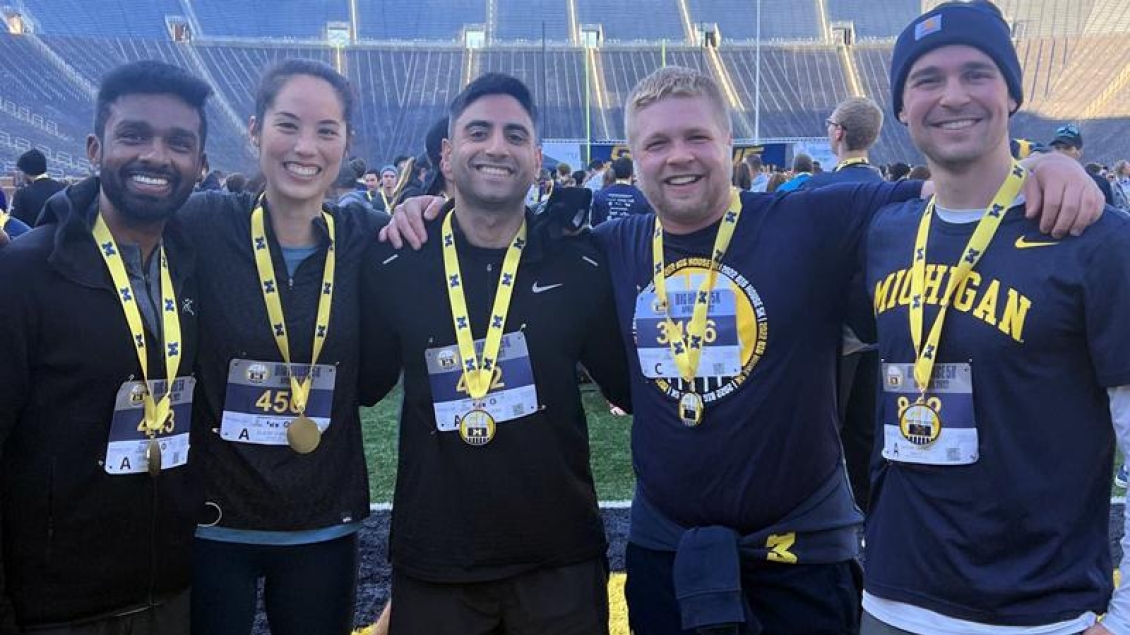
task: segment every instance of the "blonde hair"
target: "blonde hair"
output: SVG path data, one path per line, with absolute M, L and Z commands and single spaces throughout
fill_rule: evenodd
M 676 66 L 666 66 L 655 71 L 637 83 L 628 97 L 625 110 L 625 129 L 630 140 L 632 136 L 632 117 L 640 110 L 651 104 L 673 97 L 705 97 L 717 111 L 719 123 L 727 134 L 732 133 L 732 126 L 719 85 L 707 74 L 693 69 Z
M 844 131 L 844 143 L 848 151 L 856 151 L 869 149 L 876 141 L 880 133 L 883 122 L 883 112 L 875 102 L 865 97 L 850 97 L 838 105 L 833 114 L 833 118 Z

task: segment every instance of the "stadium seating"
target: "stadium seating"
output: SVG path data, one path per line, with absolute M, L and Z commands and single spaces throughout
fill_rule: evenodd
M 234 2 L 227 0 L 183 0 L 191 6 L 203 35 L 213 37 L 312 39 L 322 37 L 327 22 L 336 21 L 349 22 L 349 8 L 347 0 L 322 0 L 318 2 L 281 2 L 274 0 L 241 0 Z
M 891 95 L 889 80 L 890 63 L 893 45 L 889 44 L 872 44 L 857 46 L 853 50 L 854 60 L 864 93 L 884 109 L 884 123 L 880 137 L 871 154 L 871 159 L 877 163 L 903 162 L 909 164 L 924 163 L 921 155 L 913 145 L 906 128 L 897 121 L 890 109 Z
M 365 40 L 456 41 L 460 39 L 464 26 L 469 24 L 486 25 L 486 2 L 451 2 L 447 0 L 416 0 L 409 4 L 396 0 L 357 0 L 358 12 L 358 37 Z
M 798 2 L 794 0 L 760 0 L 762 17 L 761 40 L 779 40 L 816 39 L 821 37 L 816 1 Z M 692 23 L 717 23 L 724 40 L 754 40 L 756 31 L 756 5 L 754 0 L 686 0 L 690 9 Z
M 637 0 L 633 2 L 609 2 L 605 0 L 576 0 L 580 24 L 602 24 L 605 42 L 631 42 L 665 40 L 676 42 L 686 42 L 686 35 L 680 19 L 677 0 Z M 654 20 L 640 19 L 643 16 L 670 16 L 666 19 Z
M 178 0 L 146 0 L 142 2 L 125 2 L 118 0 L 91 2 L 87 0 L 52 0 L 22 3 L 21 9 L 26 16 L 30 15 L 39 33 L 51 35 L 89 36 L 97 34 L 111 36 L 122 35 L 141 38 L 166 38 L 167 29 L 165 20 L 166 16 L 181 16 L 185 14 Z M 235 6 L 241 3 L 228 3 Z
M 537 101 L 542 104 L 541 131 L 544 138 L 585 138 L 585 107 L 584 100 L 585 86 L 584 53 L 577 50 L 548 50 L 543 69 L 541 52 L 532 50 L 516 51 L 503 49 L 476 54 L 475 75 L 491 72 L 502 72 L 517 77 L 529 86 Z M 596 98 L 590 95 L 590 101 L 595 104 Z M 596 136 L 602 136 L 599 131 Z
M 781 47 L 763 46 L 761 50 L 762 60 L 761 117 L 761 137 L 822 137 L 825 133 L 824 119 L 837 103 L 849 94 L 843 69 L 836 49 L 832 47 Z M 756 58 L 754 48 L 731 48 L 722 49 L 721 54 L 744 106 L 751 111 L 748 116 L 751 120 L 755 101 Z
M 1084 27 L 1084 33 L 1093 34 L 1125 33 L 1130 32 L 1130 4 L 1122 0 L 1096 0 Z
M 547 40 L 557 42 L 569 42 L 569 18 L 565 9 L 568 4 L 555 0 L 494 0 L 494 4 L 497 8 L 496 24 L 493 31 L 493 40 L 534 42 L 542 39 L 543 28 Z
M 829 20 L 833 22 L 852 22 L 856 38 L 861 40 L 890 38 L 897 37 L 904 27 L 920 13 L 921 5 L 920 0 L 884 0 L 878 3 L 873 0 L 826 0 Z
M 466 3 L 420 0 L 409 10 L 395 0 L 356 0 L 360 44 L 338 51 L 323 43 L 325 22 L 349 19 L 350 0 L 329 0 L 312 10 L 266 0 L 232 3 L 215 0 L 108 0 L 96 3 L 53 0 L 29 8 L 38 36 L 0 35 L 0 167 L 32 145 L 49 151 L 51 170 L 82 171 L 85 139 L 93 114 L 91 89 L 108 69 L 132 59 L 161 59 L 187 68 L 212 84 L 217 94 L 207 112 L 211 131 L 207 148 L 215 166 L 249 172 L 255 169 L 246 145 L 246 119 L 253 113 L 253 91 L 264 68 L 285 56 L 317 59 L 342 69 L 358 89 L 353 152 L 374 161 L 422 149 L 422 137 L 466 80 L 488 71 L 508 72 L 529 83 L 542 110 L 539 122 L 543 139 L 623 140 L 623 105 L 634 83 L 666 62 L 719 73 L 704 48 L 687 44 L 686 28 L 716 22 L 724 35 L 718 56 L 740 104 L 732 113 L 736 138 L 823 137 L 825 116 L 851 91 L 850 71 L 856 71 L 862 92 L 886 107 L 890 99 L 887 75 L 894 35 L 919 11 L 919 0 L 827 0 L 808 2 L 763 0 L 760 117 L 754 117 L 757 61 L 753 44 L 755 0 L 646 0 L 613 6 L 593 0 L 571 2 L 499 0 Z M 1126 70 L 1130 5 L 1121 0 L 1001 0 L 1002 8 L 1016 25 L 1018 53 L 1025 71 L 1025 108 L 1012 120 L 1013 135 L 1045 141 L 1057 124 L 1078 120 L 1087 141 L 1087 157 L 1109 162 L 1122 157 L 1130 113 L 1130 70 Z M 873 158 L 877 161 L 920 161 L 903 127 L 889 115 Z M 844 55 L 830 42 L 819 39 L 824 22 L 852 21 L 859 40 L 846 50 L 854 68 L 844 68 Z M 591 53 L 568 42 L 573 9 L 576 25 L 601 24 L 606 43 Z M 163 19 L 181 14 L 200 27 L 193 43 L 171 43 Z M 465 25 L 483 25 L 494 40 L 486 49 L 464 50 L 460 38 Z M 548 47 L 543 55 L 540 39 L 544 20 Z
M 356 124 L 352 154 L 384 162 L 397 153 L 423 153 L 423 137 L 430 126 L 446 114 L 447 105 L 461 87 L 463 68 L 463 51 L 459 49 L 436 50 L 423 48 L 405 49 L 374 48 L 353 50 L 348 53 L 348 74 L 360 94 L 368 96 L 360 100 L 358 112 L 353 116 Z
M 59 150 L 71 156 L 85 157 L 85 139 L 93 119 L 92 99 L 75 80 L 49 60 L 30 37 L 0 33 L 0 56 L 5 62 L 0 68 L 0 105 L 5 113 L 0 116 L 0 130 L 8 134 L 7 144 L 0 138 L 0 158 L 16 156 L 33 146 L 42 148 L 49 157 L 49 169 L 71 169 L 66 165 L 60 166 L 54 159 L 54 151 Z M 36 127 L 34 121 L 43 121 L 42 127 Z

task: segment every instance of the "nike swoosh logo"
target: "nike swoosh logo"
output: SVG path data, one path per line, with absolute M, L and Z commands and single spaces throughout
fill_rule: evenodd
M 1042 247 L 1055 246 L 1060 243 L 1056 241 L 1039 241 L 1035 242 L 1027 240 L 1024 236 L 1019 236 L 1015 242 L 1015 247 L 1018 249 L 1024 249 Z
M 533 293 L 538 294 L 563 286 L 563 283 L 551 284 L 553 285 L 540 286 L 536 281 L 532 287 Z

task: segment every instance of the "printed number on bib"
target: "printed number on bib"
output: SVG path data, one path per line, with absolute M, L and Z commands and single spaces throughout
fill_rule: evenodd
M 503 334 L 498 355 L 498 364 L 493 368 L 489 390 L 480 400 L 472 399 L 467 388 L 458 345 L 453 345 L 429 349 L 424 353 L 433 400 L 433 409 L 438 430 L 442 432 L 458 431 L 461 418 L 476 409 L 485 410 L 497 424 L 533 414 L 538 408 L 538 397 L 525 337 L 521 332 Z M 481 354 L 485 339 L 474 341 L 476 353 Z
M 934 364 L 929 388 L 923 397 L 914 380 L 914 364 L 883 363 L 881 379 L 883 383 L 881 404 L 883 427 L 883 457 L 890 461 L 934 465 L 962 465 L 974 463 L 979 459 L 978 434 L 974 415 L 971 368 L 970 364 Z
M 112 475 L 148 473 L 146 454 L 150 441 L 148 430 L 142 421 L 146 396 L 151 390 L 156 399 L 161 399 L 168 390 L 168 383 L 164 380 L 152 380 L 147 384 L 138 380 L 124 383 L 117 392 L 104 465 L 105 472 Z M 171 415 L 155 435 L 161 454 L 161 472 L 187 464 L 190 445 L 189 438 L 193 396 L 196 380 L 192 377 L 179 377 L 174 380 L 170 396 Z
M 680 373 L 671 350 L 671 342 L 680 343 L 684 341 L 687 325 L 692 316 L 696 291 L 686 288 L 680 279 L 671 279 L 669 283 L 670 323 L 654 293 L 644 292 L 637 297 L 635 315 L 636 339 L 642 373 L 649 378 L 680 378 Z M 742 356 L 737 323 L 736 296 L 723 277 L 713 289 L 709 311 L 701 341 L 687 341 L 688 346 L 702 346 L 702 351 L 697 371 L 699 376 L 735 376 L 742 372 Z M 691 284 L 698 284 L 697 277 Z
M 288 445 L 287 428 L 300 414 L 294 403 L 287 363 L 279 362 L 264 362 L 251 360 L 233 359 L 230 365 L 220 432 L 221 437 L 227 441 L 260 445 Z M 305 413 L 323 434 L 330 425 L 336 374 L 336 366 L 320 364 L 312 367 L 304 364 L 291 364 L 290 367 L 300 379 L 309 374 L 313 377 Z

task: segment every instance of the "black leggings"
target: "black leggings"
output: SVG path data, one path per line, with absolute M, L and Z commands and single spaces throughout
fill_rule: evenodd
M 352 632 L 359 559 L 359 536 L 355 534 L 324 542 L 290 546 L 257 545 L 196 539 L 194 547 L 194 570 L 192 594 L 192 635 L 249 635 L 255 619 L 258 579 L 264 578 L 264 599 L 268 622 L 272 635 L 348 635 Z

